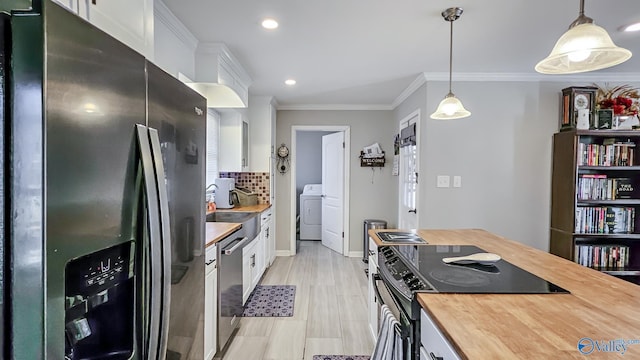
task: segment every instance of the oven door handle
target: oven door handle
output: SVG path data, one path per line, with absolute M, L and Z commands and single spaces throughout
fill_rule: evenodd
M 373 284 L 373 288 L 377 299 L 379 304 L 381 305 L 385 305 L 384 301 L 380 293 L 380 291 L 376 283 L 378 281 L 383 281 L 379 274 L 375 273 L 372 278 Z

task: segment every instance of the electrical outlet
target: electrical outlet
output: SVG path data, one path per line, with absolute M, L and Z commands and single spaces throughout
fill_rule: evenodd
M 437 182 L 436 186 L 439 188 L 446 188 L 450 187 L 450 176 L 446 175 L 438 175 L 437 178 Z
M 453 176 L 453 187 L 456 188 L 460 188 L 461 186 L 461 176 Z

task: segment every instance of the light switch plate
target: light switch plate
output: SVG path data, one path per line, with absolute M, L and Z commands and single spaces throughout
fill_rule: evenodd
M 453 187 L 456 188 L 460 188 L 461 186 L 461 176 L 453 176 Z
M 438 175 L 437 178 L 437 182 L 436 186 L 439 188 L 446 188 L 450 187 L 450 176 L 446 175 Z

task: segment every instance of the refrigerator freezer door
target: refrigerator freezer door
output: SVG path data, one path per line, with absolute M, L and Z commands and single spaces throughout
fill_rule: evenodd
M 202 326 L 199 327 L 204 311 L 204 290 L 205 286 L 204 249 L 205 190 L 204 180 L 205 172 L 206 100 L 184 84 L 151 63 L 147 63 L 148 85 L 148 126 L 157 130 L 165 173 L 164 180 L 167 192 L 170 218 L 171 256 L 171 312 L 169 328 L 167 358 L 194 359 L 204 359 L 204 340 Z
M 69 261 L 100 250 L 130 241 L 138 242 L 134 206 L 137 201 L 136 182 L 135 123 L 145 124 L 145 64 L 142 56 L 50 1 L 43 1 L 43 15 L 12 14 L 12 105 L 11 175 L 12 217 L 13 267 L 11 294 L 14 300 L 9 311 L 12 317 L 12 357 L 24 359 L 63 359 L 65 350 L 65 309 L 71 301 L 65 298 L 65 266 Z

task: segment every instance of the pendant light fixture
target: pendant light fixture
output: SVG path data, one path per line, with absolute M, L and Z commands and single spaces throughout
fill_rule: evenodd
M 433 119 L 441 120 L 458 119 L 467 117 L 471 115 L 471 113 L 465 109 L 463 105 L 459 99 L 455 97 L 451 90 L 452 74 L 452 59 L 453 37 L 453 21 L 457 20 L 461 15 L 464 9 L 457 7 L 452 8 L 449 8 L 442 12 L 443 19 L 450 22 L 450 37 L 449 86 L 449 92 L 439 104 L 435 112 L 429 116 Z
M 569 30 L 562 35 L 553 48 L 549 56 L 538 63 L 535 67 L 535 71 L 546 74 L 568 74 L 599 70 L 620 64 L 631 58 L 632 54 L 629 50 L 616 46 L 605 29 L 594 24 L 592 19 L 584 15 L 584 0 L 580 0 L 580 12 L 578 18 L 569 26 Z

